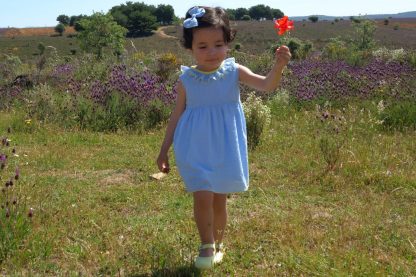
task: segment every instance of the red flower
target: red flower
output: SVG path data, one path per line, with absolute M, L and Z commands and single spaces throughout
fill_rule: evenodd
M 278 35 L 282 35 L 286 32 L 291 30 L 294 29 L 294 22 L 291 20 L 289 20 L 288 16 L 284 16 L 283 18 L 278 19 L 274 21 L 275 25 L 274 27 L 279 30 L 278 33 Z

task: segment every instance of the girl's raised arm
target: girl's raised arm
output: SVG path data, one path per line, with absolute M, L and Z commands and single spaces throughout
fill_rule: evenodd
M 288 63 L 291 57 L 289 48 L 285 46 L 280 46 L 276 51 L 276 60 L 275 64 L 267 76 L 264 76 L 253 73 L 250 69 L 244 66 L 239 65 L 239 80 L 244 84 L 252 88 L 262 91 L 271 92 L 275 90 L 279 84 L 281 79 L 282 73 L 284 68 Z

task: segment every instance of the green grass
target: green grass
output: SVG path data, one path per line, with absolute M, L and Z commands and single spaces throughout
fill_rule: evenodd
M 381 275 L 408 276 L 415 275 L 416 178 L 414 161 L 416 133 L 381 132 L 364 124 L 352 123 L 352 135 L 341 150 L 340 162 L 335 170 L 323 175 L 325 163 L 320 153 L 313 113 L 285 107 L 273 114 L 271 127 L 258 148 L 250 153 L 250 187 L 248 192 L 229 196 L 229 221 L 225 242 L 227 249 L 224 263 L 202 275 L 225 276 L 281 276 L 296 275 L 314 276 Z M 31 231 L 23 247 L 15 251 L 10 258 L 0 265 L 0 272 L 5 275 L 63 275 L 186 276 L 201 274 L 191 266 L 193 257 L 197 253 L 198 241 L 197 230 L 192 218 L 192 197 L 185 192 L 171 152 L 172 173 L 160 181 L 151 180 L 149 176 L 157 171 L 155 161 L 164 133 L 164 127 L 139 135 L 132 133 L 99 133 L 62 129 L 56 126 L 34 122 L 32 128 L 26 128 L 19 113 L 11 111 L 0 116 L 0 130 L 15 126 L 10 137 L 19 154 L 22 181 L 19 185 L 27 197 L 27 204 L 35 210 Z M 357 112 L 354 118 L 359 119 L 363 115 Z

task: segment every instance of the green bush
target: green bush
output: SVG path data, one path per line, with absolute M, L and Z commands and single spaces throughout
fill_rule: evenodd
M 304 41 L 300 39 L 292 37 L 282 37 L 277 45 L 273 45 L 271 49 L 273 53 L 274 53 L 279 46 L 283 44 L 288 46 L 290 50 L 292 55 L 292 59 L 305 59 L 313 48 L 313 46 L 312 42 L 308 41 Z
M 416 68 L 416 51 L 412 50 L 413 51 L 409 51 L 406 56 L 406 60 L 412 67 Z
M 271 117 L 271 112 L 269 107 L 263 104 L 261 98 L 256 96 L 254 92 L 251 92 L 243 105 L 243 109 L 245 114 L 247 129 L 247 135 L 248 145 L 249 149 L 254 150 L 259 144 L 261 140 L 262 135 L 270 123 Z
M 324 46 L 322 55 L 326 58 L 334 60 L 344 60 L 349 64 L 355 66 L 359 66 L 365 64 L 373 55 L 370 49 L 366 49 L 360 50 L 355 46 L 354 47 L 354 42 L 348 42 L 338 37 L 337 38 L 333 38 Z
M 42 84 L 37 86 L 31 91 L 27 93 L 30 98 L 31 104 L 26 107 L 27 111 L 27 117 L 32 118 L 34 117 L 43 122 L 59 123 L 62 127 L 71 127 L 76 125 L 76 109 L 73 96 L 65 92 L 62 92 L 54 88 L 47 84 Z
M 246 21 L 250 21 L 251 19 L 250 15 L 244 15 L 241 19 L 241 20 Z
M 271 98 L 268 102 L 268 106 L 270 107 L 271 114 L 278 117 L 281 116 L 287 116 L 287 115 L 289 111 L 290 98 L 289 93 L 287 90 L 283 89 L 279 89 Z
M 355 37 L 353 40 L 353 44 L 356 49 L 361 50 L 369 50 L 374 48 L 375 44 L 374 35 L 377 28 L 375 21 L 367 20 L 362 20 L 362 21 L 353 23 L 353 26 L 355 30 Z
M 170 115 L 171 111 L 171 107 L 168 106 L 159 100 L 154 100 L 150 103 L 149 103 L 146 109 L 145 123 L 144 125 L 145 129 L 151 129 L 157 127 L 158 125 L 167 121 Z
M 135 101 L 122 96 L 118 93 L 112 93 L 104 106 L 98 105 L 91 100 L 83 97 L 77 97 L 76 109 L 77 113 L 76 120 L 79 126 L 83 129 L 89 129 L 95 131 L 112 131 L 112 132 L 124 129 L 141 129 L 143 126 L 143 115 L 142 111 Z
M 21 74 L 22 68 L 22 62 L 18 56 L 3 54 L 4 55 L 0 55 L 0 86 L 3 85 L 9 85 L 17 75 Z M 1 98 L 0 101 L 1 103 Z
M 345 60 L 347 63 L 353 66 L 362 66 L 368 61 L 371 56 L 371 52 L 367 51 L 348 51 L 348 54 Z
M 416 103 L 412 102 L 398 102 L 400 103 L 395 102 L 385 107 L 385 108 L 379 115 L 380 119 L 383 123 L 382 125 L 385 129 L 390 130 L 398 130 L 403 131 L 409 129 L 416 130 Z
M 323 56 L 330 59 L 337 60 L 345 60 L 348 54 L 349 50 L 347 43 L 339 38 L 331 38 L 329 42 L 327 43 L 323 49 Z

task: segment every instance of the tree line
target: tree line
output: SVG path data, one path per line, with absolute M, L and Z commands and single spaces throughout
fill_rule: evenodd
M 127 36 L 132 37 L 148 35 L 159 26 L 172 24 L 176 18 L 173 7 L 170 5 L 165 5 L 161 4 L 156 7 L 152 5 L 147 5 L 138 1 L 134 3 L 129 1 L 124 4 L 112 7 L 108 13 L 117 24 L 127 29 Z M 62 34 L 64 31 L 66 26 L 73 26 L 77 32 L 84 30 L 82 22 L 83 19 L 91 19 L 91 16 L 83 15 L 76 15 L 70 16 L 62 14 L 57 17 L 58 24 L 55 28 L 56 31 Z
M 259 20 L 263 19 L 270 20 L 283 17 L 284 13 L 279 9 L 269 8 L 271 7 L 261 4 L 248 8 L 226 9 L 226 11 L 229 16 L 230 20 Z
M 147 4 L 140 2 L 133 2 L 129 1 L 124 4 L 118 5 L 111 8 L 108 13 L 117 24 L 127 29 L 126 35 L 129 37 L 136 37 L 148 35 L 159 26 L 164 25 L 169 25 L 180 20 L 175 15 L 173 7 L 170 5 L 165 5 L 161 4 L 157 6 Z M 260 4 L 249 8 L 226 9 L 227 12 L 231 20 L 258 20 L 265 19 L 270 20 L 274 18 L 279 18 L 284 15 L 282 11 L 278 9 L 273 9 L 268 6 Z M 79 32 L 83 30 L 82 20 L 91 18 L 91 16 L 83 15 L 76 15 L 70 16 L 62 14 L 57 17 L 58 24 L 55 28 L 56 31 L 62 35 L 66 26 L 73 26 L 76 31 Z

